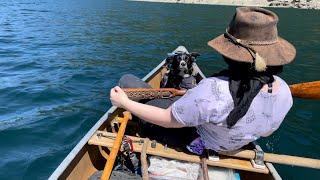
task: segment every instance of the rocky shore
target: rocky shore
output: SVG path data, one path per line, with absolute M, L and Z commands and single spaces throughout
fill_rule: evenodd
M 291 8 L 312 9 L 320 9 L 320 0 L 133 0 L 136 1 L 140 1 L 159 2 L 176 3 L 197 4 L 202 4 L 223 5 L 244 6 L 250 6 L 271 7 L 286 7 Z

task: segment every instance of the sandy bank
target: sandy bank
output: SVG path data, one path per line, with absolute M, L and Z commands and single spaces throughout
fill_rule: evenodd
M 158 2 L 175 3 L 196 4 L 201 4 L 222 5 L 243 6 L 251 6 L 270 7 L 286 7 L 290 8 L 290 7 L 294 8 L 311 9 L 320 9 L 320 0 L 132 0 L 135 1 L 139 1 Z

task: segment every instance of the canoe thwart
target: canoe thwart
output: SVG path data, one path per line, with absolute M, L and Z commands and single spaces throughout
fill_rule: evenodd
M 158 156 L 171 159 L 179 160 L 201 164 L 201 159 L 198 155 L 193 155 L 178 151 L 162 144 L 157 142 L 156 146 L 152 146 L 151 139 L 147 146 L 146 154 L 151 155 Z M 235 169 L 240 170 L 261 173 L 266 174 L 270 173 L 268 168 L 262 169 L 258 169 L 253 167 L 250 160 L 234 158 L 235 157 L 220 156 L 219 160 L 214 160 L 206 159 L 206 164 L 209 166 L 215 166 L 219 167 Z M 109 132 L 103 131 L 98 131 L 89 139 L 88 144 L 93 145 L 104 146 L 110 148 L 112 147 L 115 140 L 117 134 Z M 142 138 L 131 136 L 126 136 L 131 139 L 133 143 L 133 148 L 135 152 L 141 153 L 143 146 L 144 138 Z M 103 133 L 103 136 L 98 137 L 97 134 Z

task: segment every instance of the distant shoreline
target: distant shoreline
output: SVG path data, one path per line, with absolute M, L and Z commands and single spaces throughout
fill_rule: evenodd
M 320 9 L 320 0 L 130 0 L 133 1 L 137 1 L 156 2 L 173 3 L 194 4 L 199 4 L 220 5 L 241 6 L 249 6 L 270 7 L 275 7 L 290 8 L 311 9 Z

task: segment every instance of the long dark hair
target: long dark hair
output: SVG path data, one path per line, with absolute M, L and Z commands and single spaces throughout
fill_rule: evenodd
M 254 98 L 265 84 L 271 84 L 275 81 L 273 75 L 281 73 L 283 69 L 283 66 L 268 66 L 266 70 L 267 71 L 259 72 L 256 71 L 253 64 L 249 63 L 240 62 L 234 61 L 226 57 L 223 57 L 225 61 L 228 65 L 228 69 L 224 70 L 218 73 L 213 74 L 214 77 L 221 76 L 225 76 L 229 77 L 229 90 L 234 102 L 234 108 L 229 114 L 226 120 L 229 128 L 233 127 L 237 122 L 240 119 L 246 114 Z

